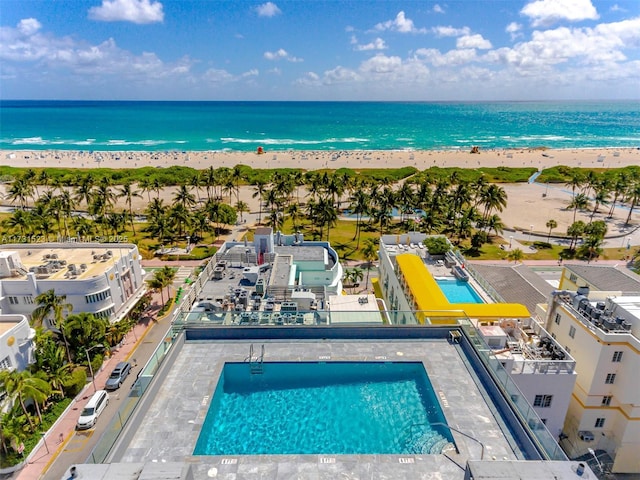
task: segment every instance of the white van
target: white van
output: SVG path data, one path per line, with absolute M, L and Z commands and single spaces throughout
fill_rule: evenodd
M 77 429 L 87 429 L 93 427 L 97 421 L 98 417 L 106 407 L 108 405 L 109 399 L 108 393 L 104 390 L 99 390 L 92 396 L 85 406 L 77 422 Z

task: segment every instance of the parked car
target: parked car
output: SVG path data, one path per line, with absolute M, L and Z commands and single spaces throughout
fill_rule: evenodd
M 87 429 L 92 427 L 96 424 L 98 417 L 106 407 L 108 405 L 109 399 L 108 393 L 104 390 L 99 390 L 92 396 L 85 406 L 77 422 L 77 429 Z
M 105 384 L 105 390 L 114 390 L 119 388 L 129 374 L 131 369 L 131 364 L 128 362 L 119 362 L 114 369 Z

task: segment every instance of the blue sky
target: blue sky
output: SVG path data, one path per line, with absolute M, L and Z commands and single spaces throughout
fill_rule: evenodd
M 267 3 L 239 0 L 0 0 L 0 99 L 257 100 L 393 100 L 404 101 L 608 99 L 640 99 L 640 1 L 544 0 L 370 1 L 275 0 Z

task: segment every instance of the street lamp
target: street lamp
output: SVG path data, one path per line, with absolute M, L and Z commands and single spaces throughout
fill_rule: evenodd
M 513 249 L 512 248 L 513 235 L 512 234 L 509 238 L 509 250 Z
M 92 382 L 94 387 L 94 392 L 97 391 L 94 374 L 92 367 L 91 362 L 89 355 L 90 351 L 96 348 L 104 348 L 104 345 L 101 344 L 97 344 L 85 350 L 90 372 L 92 378 Z
M 530 225 L 529 240 L 530 241 L 531 241 L 532 233 L 532 232 L 534 225 Z
M 189 254 L 190 240 L 190 235 L 187 235 L 186 238 L 187 240 L 186 253 Z
M 47 442 L 46 441 L 46 432 L 41 432 L 40 434 L 42 438 L 45 448 L 46 448 L 47 454 L 51 454 L 50 453 Z

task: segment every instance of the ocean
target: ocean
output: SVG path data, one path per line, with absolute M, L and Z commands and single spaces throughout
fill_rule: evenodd
M 403 102 L 147 102 L 125 101 L 17 101 L 1 100 L 0 105 L 0 150 L 34 150 L 133 151 L 254 151 L 260 146 L 271 151 L 295 149 L 300 150 L 436 150 L 467 149 L 474 144 L 486 149 L 545 147 L 562 149 L 614 147 L 640 147 L 640 101 L 443 103 Z

